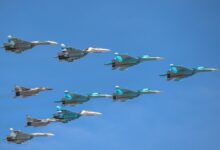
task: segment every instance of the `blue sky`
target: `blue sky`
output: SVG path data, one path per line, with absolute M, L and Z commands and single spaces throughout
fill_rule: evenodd
M 150 0 L 64 0 L 60 1 L 56 0 L 39 0 L 35 1 L 23 0 L 0 0 L 0 16 L 1 20 L 0 29 L 0 44 L 6 42 L 8 33 L 27 40 L 53 40 L 73 47 L 82 49 L 91 46 L 102 47 L 112 49 L 111 53 L 89 55 L 84 58 L 73 63 L 59 62 L 54 58 L 60 50 L 60 46 L 52 46 L 38 47 L 20 54 L 7 53 L 3 50 L 0 51 L 1 78 L 0 109 L 2 116 L 0 126 L 0 138 L 2 139 L 9 134 L 8 128 L 12 127 L 27 132 L 51 132 L 57 135 L 51 138 L 37 138 L 21 145 L 8 144 L 4 141 L 0 142 L 0 150 L 11 150 L 60 149 L 72 149 L 85 150 L 89 149 L 102 150 L 122 149 L 131 150 L 162 150 L 219 150 L 220 146 L 220 100 L 220 77 L 220 72 L 201 74 L 183 80 L 179 82 L 169 82 L 157 75 L 166 72 L 170 63 L 179 64 L 191 67 L 204 65 L 204 66 L 220 68 L 219 56 L 220 52 L 220 25 L 220 2 L 216 0 Z M 25 116 L 28 114 L 36 118 L 48 118 L 56 111 L 56 104 L 52 102 L 61 98 L 65 89 L 83 94 L 88 94 L 92 92 L 113 93 L 115 85 L 134 89 L 149 88 L 163 90 L 160 95 L 146 95 L 125 103 L 113 102 L 107 99 L 99 99 L 74 107 L 66 107 L 73 111 L 79 111 L 83 109 L 102 112 L 103 116 L 95 117 L 83 117 L 68 124 L 55 123 L 41 128 L 25 128 Z M 111 60 L 114 52 L 124 53 L 136 56 L 146 54 L 164 57 L 163 61 L 143 63 L 124 72 L 114 71 L 103 64 Z M 42 86 L 54 87 L 53 91 L 41 93 L 35 97 L 13 99 L 12 87 L 17 84 L 29 87 Z

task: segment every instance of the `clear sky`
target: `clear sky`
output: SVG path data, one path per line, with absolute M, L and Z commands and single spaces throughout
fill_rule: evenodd
M 45 149 L 50 150 L 54 149 L 77 150 L 196 150 L 220 150 L 220 144 L 220 83 L 220 72 L 199 74 L 178 82 L 169 82 L 158 76 L 167 70 L 170 63 L 191 67 L 204 66 L 220 68 L 220 2 L 216 0 L 59 0 L 0 0 L 0 44 L 6 43 L 8 34 L 28 40 L 53 40 L 73 47 L 82 49 L 92 46 L 112 49 L 111 53 L 89 55 L 73 63 L 61 62 L 54 58 L 60 50 L 60 46 L 47 46 L 37 47 L 21 54 L 7 53 L 2 49 L 0 53 L 0 64 L 1 70 L 0 77 L 0 111 L 1 115 L 0 132 L 0 138 L 2 139 L 9 134 L 8 128 L 12 127 L 27 132 L 51 132 L 57 135 L 51 138 L 36 138 L 21 145 L 8 144 L 4 140 L 0 140 L 0 150 L 34 150 Z M 56 105 L 53 101 L 58 100 L 62 97 L 64 90 L 86 94 L 93 92 L 112 93 L 115 85 L 134 89 L 149 88 L 163 90 L 160 95 L 145 95 L 124 103 L 113 102 L 109 99 L 102 99 L 92 100 L 85 104 L 66 108 L 73 111 L 79 111 L 83 109 L 102 112 L 103 116 L 95 117 L 84 117 L 66 124 L 56 123 L 40 128 L 25 127 L 25 118 L 27 114 L 37 118 L 44 118 L 51 117 L 56 111 Z M 113 71 L 103 64 L 111 60 L 114 52 L 124 53 L 136 56 L 146 54 L 164 57 L 164 61 L 148 62 L 141 64 L 123 72 L 119 71 Z M 13 99 L 12 90 L 15 84 L 29 87 L 42 86 L 53 87 L 53 91 L 41 93 L 35 97 Z

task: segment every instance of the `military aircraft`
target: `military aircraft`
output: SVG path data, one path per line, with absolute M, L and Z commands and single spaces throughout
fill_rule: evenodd
M 59 43 L 52 41 L 30 41 L 32 42 L 26 41 L 18 38 L 12 37 L 10 34 L 8 37 L 8 43 L 4 43 L 2 48 L 3 48 L 8 52 L 22 53 L 22 52 L 26 50 L 31 49 L 36 46 L 41 45 L 55 45 Z
M 138 64 L 146 61 L 159 60 L 164 59 L 160 57 L 153 57 L 146 55 L 145 55 L 138 57 L 133 57 L 125 54 L 121 54 L 115 53 L 115 55 L 116 55 L 112 61 L 112 62 L 105 64 L 106 65 L 110 65 L 112 66 L 112 70 L 118 69 L 122 71 L 127 69 L 128 68 Z
M 62 51 L 58 53 L 58 54 L 57 58 L 61 61 L 63 61 L 63 60 L 68 62 L 72 62 L 85 56 L 90 53 L 100 53 L 107 52 L 111 51 L 109 49 L 101 48 L 96 48 L 90 47 L 83 50 L 78 49 L 70 47 L 67 47 L 63 44 L 61 44 Z
M 12 143 L 21 144 L 29 140 L 30 140 L 35 137 L 39 137 L 50 136 L 54 136 L 54 134 L 50 133 L 32 133 L 30 134 L 24 133 L 18 130 L 14 130 L 13 128 L 10 128 L 11 133 L 9 133 L 11 134 L 7 136 L 6 139 L 8 143 Z
M 43 87 L 28 88 L 20 86 L 15 86 L 14 90 L 15 92 L 15 97 L 22 96 L 22 98 L 24 98 L 30 96 L 36 96 L 39 92 L 44 91 L 52 90 L 51 88 Z
M 144 88 L 140 90 L 131 90 L 119 87 L 120 86 L 116 86 L 115 89 L 115 93 L 112 94 L 112 97 L 114 101 L 121 101 L 123 102 L 127 100 L 132 99 L 144 94 L 157 94 L 161 92 L 157 90 L 153 90 L 146 88 Z
M 170 63 L 170 67 L 168 71 L 166 71 L 168 72 L 159 76 L 164 76 L 166 77 L 168 81 L 174 79 L 176 79 L 173 81 L 178 81 L 184 78 L 189 77 L 197 73 L 204 72 L 211 72 L 219 70 L 215 68 L 209 68 L 201 66 L 199 67 L 193 68 L 189 68 L 182 66 L 171 64 Z
M 59 106 L 57 106 L 57 113 L 53 114 L 53 118 L 54 118 L 63 123 L 68 123 L 70 121 L 80 118 L 82 116 L 94 116 L 101 115 L 101 113 L 97 112 L 90 111 L 84 110 L 83 110 L 79 112 L 74 112 L 67 110 L 63 109 Z
M 56 102 L 61 103 L 65 106 L 66 105 L 75 105 L 84 103 L 92 99 L 97 98 L 105 98 L 112 97 L 111 95 L 107 94 L 94 93 L 86 95 L 82 95 L 74 93 L 71 93 L 67 90 L 63 92 L 65 93 L 64 95 L 64 99 L 63 97 L 60 101 L 56 101 Z
M 31 118 L 30 116 L 27 116 L 26 120 L 26 124 L 27 128 L 29 126 L 37 127 L 41 126 L 45 126 L 52 122 L 56 122 L 59 121 L 54 118 L 40 119 Z

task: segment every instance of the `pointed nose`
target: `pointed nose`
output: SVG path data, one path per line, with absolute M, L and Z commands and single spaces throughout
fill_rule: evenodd
M 92 47 L 87 50 L 89 52 L 98 53 L 102 53 L 112 51 L 110 49 L 100 48 L 92 48 Z
M 214 68 L 208 68 L 209 71 L 218 71 L 220 69 Z
M 162 57 L 155 57 L 156 60 L 164 60 L 164 58 Z
M 218 71 L 218 69 L 216 68 L 205 68 L 201 69 L 201 71 L 205 71 L 210 72 Z
M 81 115 L 86 116 L 95 116 L 103 114 L 99 112 L 88 111 L 84 110 L 80 112 Z
M 57 45 L 58 43 L 54 41 L 46 41 L 51 45 Z
M 153 90 L 152 93 L 157 94 L 161 93 L 161 91 L 157 90 Z

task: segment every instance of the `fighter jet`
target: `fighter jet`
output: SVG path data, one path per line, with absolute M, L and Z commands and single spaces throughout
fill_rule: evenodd
M 3 44 L 3 45 L 2 49 L 3 48 L 8 52 L 9 52 L 21 53 L 26 50 L 31 49 L 36 46 L 41 45 L 55 45 L 59 43 L 52 41 L 30 41 L 32 42 L 26 41 L 18 38 L 12 37 L 10 34 L 8 37 L 8 42 Z
M 63 61 L 63 60 L 68 62 L 72 62 L 85 56 L 90 53 L 102 53 L 111 51 L 109 49 L 101 48 L 96 48 L 90 47 L 83 50 L 78 49 L 70 47 L 67 47 L 63 44 L 61 44 L 62 51 L 58 53 L 58 54 L 57 58 L 61 61 Z
M 39 137 L 50 136 L 54 136 L 54 134 L 50 133 L 33 133 L 29 134 L 21 132 L 22 131 L 15 130 L 12 128 L 10 128 L 11 133 L 9 133 L 11 134 L 7 136 L 6 139 L 8 143 L 12 143 L 21 144 L 29 140 L 30 140 L 35 137 Z
M 81 111 L 77 113 L 78 112 L 74 112 L 67 110 L 63 109 L 59 106 L 57 106 L 57 113 L 53 114 L 53 118 L 54 118 L 63 123 L 68 123 L 70 121 L 80 118 L 82 116 L 94 116 L 101 115 L 101 113 L 97 112 L 90 111 L 84 110 Z
M 20 86 L 15 86 L 14 90 L 15 92 L 15 97 L 22 96 L 22 98 L 24 98 L 30 96 L 34 96 L 38 95 L 39 92 L 44 91 L 52 90 L 51 88 L 43 87 L 28 88 Z
M 52 122 L 56 122 L 59 121 L 54 118 L 40 119 L 31 118 L 30 116 L 27 116 L 26 120 L 26 124 L 27 128 L 29 126 L 37 127 L 41 126 L 45 126 Z
M 131 90 L 119 87 L 120 86 L 116 86 L 115 89 L 115 93 L 112 94 L 112 97 L 114 101 L 121 101 L 123 102 L 127 100 L 132 99 L 144 94 L 157 94 L 161 92 L 157 90 L 153 90 L 146 88 L 144 88 L 140 90 Z
M 178 81 L 184 78 L 189 77 L 197 73 L 204 72 L 211 72 L 219 70 L 215 68 L 209 68 L 201 66 L 200 67 L 192 68 L 188 68 L 183 66 L 173 65 L 175 64 L 170 64 L 170 67 L 168 71 L 166 71 L 168 72 L 159 76 L 164 76 L 166 77 L 168 81 L 174 79 L 176 79 L 173 81 Z
M 108 94 L 106 94 L 94 93 L 86 95 L 82 95 L 74 93 L 71 93 L 67 90 L 63 92 L 65 93 L 64 95 L 64 99 L 63 97 L 60 101 L 56 101 L 56 102 L 61 103 L 65 106 L 68 105 L 75 105 L 84 103 L 92 99 L 97 98 L 107 98 L 112 96 Z
M 128 68 L 138 64 L 146 61 L 159 60 L 164 59 L 160 57 L 153 57 L 146 55 L 145 55 L 138 57 L 133 57 L 125 54 L 121 54 L 115 53 L 115 55 L 116 55 L 112 61 L 112 62 L 105 64 L 106 65 L 110 65 L 112 66 L 112 70 L 118 69 L 122 71 L 127 69 Z

